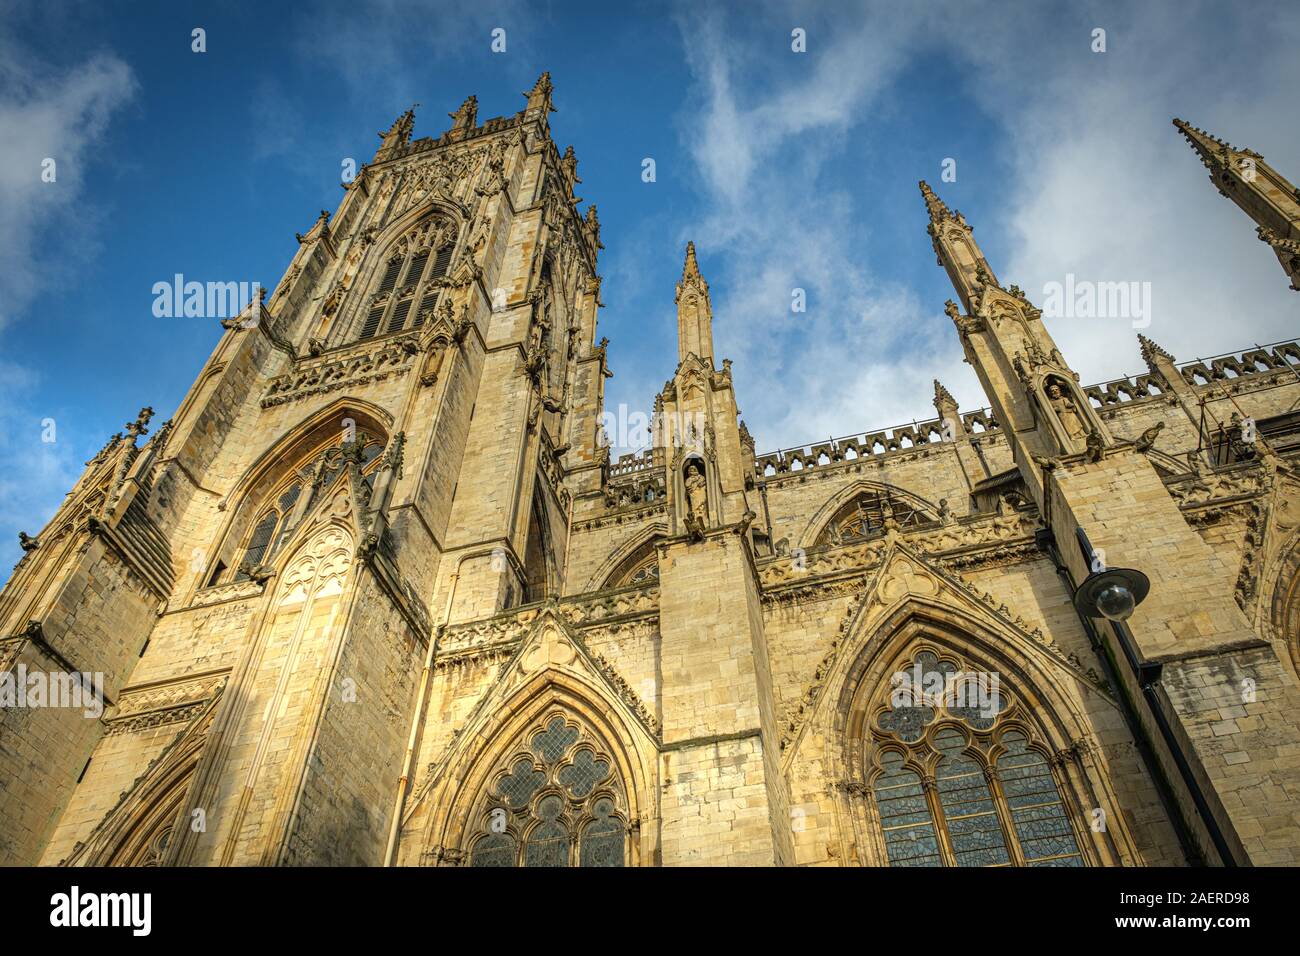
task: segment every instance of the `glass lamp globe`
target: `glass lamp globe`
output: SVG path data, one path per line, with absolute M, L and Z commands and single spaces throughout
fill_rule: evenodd
M 1137 604 L 1134 593 L 1121 581 L 1113 581 L 1095 593 L 1095 603 L 1097 608 L 1105 618 L 1114 621 L 1126 621 L 1132 614 Z

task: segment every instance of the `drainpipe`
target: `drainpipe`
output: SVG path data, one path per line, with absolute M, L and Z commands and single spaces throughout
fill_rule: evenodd
M 402 774 L 399 779 L 392 820 L 385 852 L 383 866 L 388 867 L 394 866 L 404 804 L 409 788 L 420 724 L 426 703 L 432 667 L 437 647 L 447 626 L 458 581 L 460 563 L 451 576 L 449 593 L 443 619 L 430 638 L 426 654 L 404 760 Z
M 1236 867 L 1237 862 L 1182 749 L 1161 704 L 1158 687 L 1163 665 L 1157 662 L 1141 662 L 1133 643 L 1131 632 L 1124 622 L 1110 621 L 1112 633 L 1136 679 L 1147 707 L 1204 827 L 1215 847 L 1224 867 Z M 1173 786 L 1160 765 L 1123 681 L 1119 679 L 1112 652 L 1097 630 L 1094 622 L 1075 608 L 1091 644 L 1119 697 L 1128 723 L 1186 854 L 1194 860 L 1201 858 L 1192 835 L 1192 828 L 1174 794 Z M 1073 595 L 1076 589 L 1072 575 L 1062 560 L 1051 529 L 1044 529 L 1038 532 L 1038 544 L 1052 559 L 1060 576 Z M 1082 530 L 1078 528 L 1080 544 L 1088 567 L 1092 564 L 1091 546 Z
M 1187 859 L 1197 859 L 1199 854 L 1189 826 L 1174 795 L 1172 785 L 1156 757 L 1149 739 L 1138 718 L 1135 706 L 1126 686 L 1119 678 L 1112 652 L 1102 639 L 1093 620 L 1076 611 L 1092 649 L 1100 663 L 1107 682 L 1114 688 L 1123 714 L 1140 756 L 1155 785 L 1159 797 Z M 1063 563 L 1050 529 L 1040 529 L 1036 535 L 1038 547 L 1048 555 L 1068 592 L 1072 594 L 1076 588 L 1070 571 Z

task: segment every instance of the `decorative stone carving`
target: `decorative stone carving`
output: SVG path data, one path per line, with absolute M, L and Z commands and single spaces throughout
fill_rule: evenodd
M 708 523 L 708 501 L 707 482 L 702 463 L 697 459 L 692 459 L 686 463 L 683 482 L 686 494 L 686 511 L 684 517 L 685 526 L 689 534 L 696 539 L 701 538 Z

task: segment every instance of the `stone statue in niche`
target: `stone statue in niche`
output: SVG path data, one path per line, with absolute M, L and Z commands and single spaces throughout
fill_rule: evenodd
M 1054 379 L 1048 379 L 1046 387 L 1048 399 L 1063 429 L 1072 441 L 1085 441 L 1088 430 L 1074 400 L 1066 392 L 1059 381 Z
M 691 537 L 701 538 L 707 522 L 707 498 L 706 479 L 702 464 L 697 460 L 692 460 L 687 464 L 684 479 L 686 503 L 685 526 Z

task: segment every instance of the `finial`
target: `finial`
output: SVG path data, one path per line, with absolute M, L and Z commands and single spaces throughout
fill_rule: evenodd
M 556 112 L 555 108 L 550 101 L 553 88 L 549 71 L 545 71 L 541 74 L 531 90 L 521 94 L 528 98 L 527 109 L 543 108 L 548 112 Z
M 147 433 L 147 426 L 154 413 L 152 407 L 145 407 L 140 410 L 135 421 L 126 423 L 125 429 L 132 442 L 138 437 Z
M 951 213 L 946 205 L 933 191 L 925 181 L 921 180 L 918 184 L 927 207 L 930 218 L 932 222 L 950 217 Z
M 1248 150 L 1239 150 L 1223 140 L 1178 118 L 1174 118 L 1172 123 L 1200 156 L 1204 165 L 1211 169 L 1216 159 L 1226 161 L 1226 153 L 1230 151 L 1255 156 L 1259 156 Z
M 1176 360 L 1171 354 L 1142 333 L 1138 333 L 1138 337 L 1142 358 L 1152 372 L 1156 372 L 1156 357 L 1162 357 L 1172 363 Z
M 696 281 L 703 282 L 697 260 L 695 247 L 693 241 L 688 241 L 686 251 L 681 283 L 683 285 L 692 281 Z
M 447 114 L 449 118 L 453 120 L 452 130 L 467 129 L 472 129 L 476 126 L 477 108 L 477 99 L 475 95 L 470 95 L 455 112 Z
M 934 403 L 937 408 L 941 406 L 948 407 L 946 406 L 956 407 L 957 403 L 949 391 L 944 387 L 940 381 L 936 378 L 933 382 L 934 388 Z
M 377 134 L 385 146 L 392 145 L 405 145 L 409 140 L 413 128 L 415 109 L 421 104 L 415 103 L 412 107 L 395 119 L 389 129 Z

